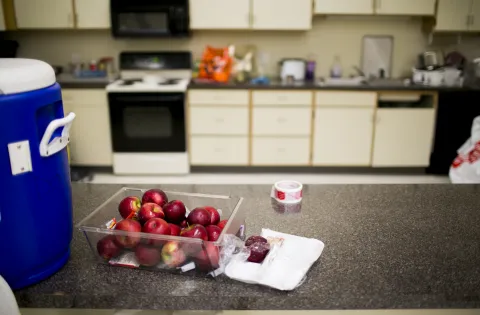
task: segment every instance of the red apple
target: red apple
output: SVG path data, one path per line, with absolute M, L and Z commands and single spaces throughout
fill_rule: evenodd
M 183 264 L 186 260 L 186 256 L 184 252 L 180 247 L 179 242 L 169 241 L 163 247 L 161 253 L 162 258 L 165 264 L 171 268 L 174 268 L 179 266 Z
M 180 225 L 182 228 L 185 228 L 189 226 L 187 220 L 183 220 Z
M 158 205 L 154 203 L 146 203 L 141 206 L 141 208 L 137 214 L 138 219 L 142 225 L 143 224 L 152 218 L 159 218 L 164 219 L 165 216 L 163 211 L 161 207 Z
M 176 200 L 172 200 L 163 207 L 163 208 L 166 218 L 167 221 L 173 223 L 178 224 L 185 220 L 186 212 L 186 208 L 182 201 Z
M 268 243 L 267 239 L 261 236 L 252 236 L 248 238 L 245 243 L 245 246 L 248 247 L 254 244 L 255 243 L 259 242 L 264 243 Z
M 218 211 L 213 207 L 209 206 L 205 206 L 204 209 L 208 211 L 210 214 L 211 219 L 210 224 L 211 225 L 215 225 L 219 223 L 220 219 L 220 215 Z
M 205 226 L 209 225 L 211 221 L 210 214 L 206 209 L 202 208 L 199 207 L 192 210 L 189 214 L 187 218 L 187 220 L 190 225 L 199 224 Z
M 117 243 L 124 247 L 129 248 L 134 248 L 140 241 L 140 236 L 136 234 L 142 230 L 141 224 L 137 221 L 130 219 L 124 219 L 116 224 L 115 229 L 116 230 L 130 232 L 127 236 L 121 235 L 117 235 L 116 238 Z
M 134 217 L 136 213 L 140 210 L 141 205 L 140 200 L 138 197 L 133 196 L 129 196 L 129 197 L 124 198 L 120 203 L 118 207 L 119 212 L 123 219 L 130 219 Z
M 97 246 L 97 250 L 99 255 L 106 260 L 108 260 L 114 257 L 116 257 L 120 254 L 122 249 L 120 245 L 114 240 L 116 240 L 115 236 L 111 235 L 108 235 L 98 241 Z
M 157 204 L 162 207 L 168 202 L 168 199 L 166 193 L 159 189 L 151 189 L 147 191 L 143 194 L 142 200 L 142 204 L 149 203 L 153 203 Z
M 143 244 L 141 244 L 136 248 L 135 253 L 135 255 L 137 259 L 137 260 L 141 265 L 146 266 L 152 267 L 156 265 L 160 262 L 161 258 L 160 252 L 158 249 L 147 246 Z
M 265 258 L 267 255 L 270 249 L 270 247 L 268 243 L 258 242 L 253 244 L 249 247 L 250 251 L 250 255 L 247 260 L 250 262 L 257 263 L 262 263 Z
M 214 225 L 210 225 L 206 227 L 206 229 L 208 237 L 208 241 L 217 241 L 222 231 L 218 226 Z
M 169 223 L 170 231 L 170 235 L 175 236 L 179 236 L 181 231 L 181 227 L 172 223 Z
M 142 229 L 142 232 L 160 235 L 170 235 L 170 228 L 168 224 L 165 220 L 158 218 L 152 218 L 145 223 Z M 162 245 L 165 241 L 159 240 L 151 239 L 147 241 L 147 244 L 152 245 L 158 246 Z
M 205 248 L 201 251 L 196 254 L 194 259 L 197 266 L 202 270 L 207 271 L 211 271 L 219 267 L 219 263 L 220 255 L 218 247 L 210 243 L 205 243 Z
M 229 220 L 224 220 L 220 221 L 217 225 L 219 227 L 223 230 L 228 221 Z
M 182 230 L 180 236 L 184 237 L 197 238 L 201 239 L 205 241 L 208 241 L 208 236 L 205 227 L 199 224 L 194 224 Z

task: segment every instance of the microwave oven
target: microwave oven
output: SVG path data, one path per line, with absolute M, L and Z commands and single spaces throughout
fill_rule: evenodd
M 188 0 L 110 0 L 111 22 L 112 33 L 114 37 L 185 37 L 189 35 L 189 11 Z

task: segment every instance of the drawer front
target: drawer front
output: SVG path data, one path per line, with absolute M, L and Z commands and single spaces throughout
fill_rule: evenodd
M 280 105 L 289 106 L 311 106 L 312 102 L 313 94 L 312 92 L 286 91 L 274 91 L 276 92 L 268 91 L 254 91 L 252 97 L 254 106 L 276 106 Z
M 62 89 L 62 99 L 64 103 L 69 104 L 79 104 L 87 106 L 95 106 L 107 104 L 107 95 L 105 90 L 99 89 L 81 89 L 83 90 L 75 89 Z
M 301 137 L 283 138 L 258 137 L 253 138 L 252 151 L 252 165 L 278 165 L 282 166 L 295 165 L 303 166 L 309 165 L 310 139 L 307 137 Z
M 248 165 L 249 156 L 248 151 L 248 137 L 220 137 L 198 136 L 191 136 L 190 152 L 191 164 L 194 165 Z
M 225 108 L 203 107 L 192 107 L 190 110 L 190 126 L 192 135 L 248 135 L 249 127 L 248 107 L 242 108 Z
M 375 107 L 377 102 L 377 94 L 374 92 L 352 92 L 348 91 L 342 92 L 324 91 L 326 92 L 316 92 L 316 106 L 348 106 L 371 107 Z
M 245 90 L 241 91 L 235 90 L 189 90 L 189 102 L 191 106 L 200 105 L 225 105 L 244 106 L 248 106 L 249 102 L 249 92 Z
M 311 132 L 311 108 L 283 108 L 279 109 L 271 108 L 253 108 L 253 135 L 270 135 L 274 136 L 277 135 L 302 135 L 309 136 Z

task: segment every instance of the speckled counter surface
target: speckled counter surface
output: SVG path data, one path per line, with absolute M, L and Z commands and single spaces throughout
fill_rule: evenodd
M 188 88 L 193 90 L 196 89 L 202 90 L 203 89 L 209 90 L 222 89 L 233 89 L 256 90 L 317 90 L 358 91 L 405 91 L 420 92 L 453 91 L 480 91 L 480 89 L 476 89 L 465 87 L 454 87 L 440 86 L 436 87 L 432 86 L 414 85 L 392 84 L 383 85 L 381 84 L 376 84 L 348 85 L 344 86 L 340 85 L 322 86 L 313 82 L 299 82 L 291 84 L 287 84 L 280 81 L 273 81 L 265 85 L 245 83 L 213 83 L 191 82 Z
M 61 88 L 68 89 L 104 89 L 109 84 L 114 81 L 114 79 L 110 79 L 106 77 L 98 78 L 77 78 L 71 74 L 64 73 L 57 76 L 57 82 L 60 84 Z
M 330 309 L 461 308 L 480 307 L 480 185 L 306 185 L 301 212 L 285 214 L 273 211 L 269 196 L 270 186 L 154 185 L 169 190 L 233 195 L 246 197 L 242 209 L 248 212 L 247 234 L 259 233 L 262 227 L 322 240 L 327 245 L 318 262 L 312 267 L 304 284 L 292 292 L 281 292 L 263 287 L 245 284 L 221 277 L 216 280 L 105 266 L 95 262 L 84 237 L 78 230 L 74 231 L 71 259 L 63 269 L 44 282 L 16 292 L 20 307 L 60 308 L 143 309 Z M 78 222 L 119 189 L 121 185 L 73 184 L 74 220 Z

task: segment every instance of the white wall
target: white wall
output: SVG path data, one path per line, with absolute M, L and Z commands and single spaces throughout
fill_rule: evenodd
M 362 39 L 366 35 L 394 35 L 393 77 L 407 74 L 416 59 L 416 55 L 426 48 L 426 36 L 421 30 L 421 18 L 389 17 L 323 17 L 319 16 L 314 18 L 314 25 L 312 30 L 305 32 L 287 31 L 195 31 L 189 39 L 140 39 L 116 40 L 112 38 L 109 31 L 23 31 L 9 32 L 9 36 L 19 40 L 21 46 L 19 52 L 20 57 L 39 58 L 55 65 L 67 65 L 73 53 L 79 53 L 86 61 L 104 56 L 118 57 L 119 52 L 129 50 L 191 50 L 198 58 L 206 45 L 222 46 L 232 43 L 238 45 L 255 45 L 258 51 L 263 51 L 269 54 L 268 74 L 277 75 L 277 61 L 285 57 L 307 57 L 313 55 L 317 61 L 317 75 L 327 75 L 335 55 L 339 54 L 346 74 L 353 73 L 352 66 L 360 64 Z

